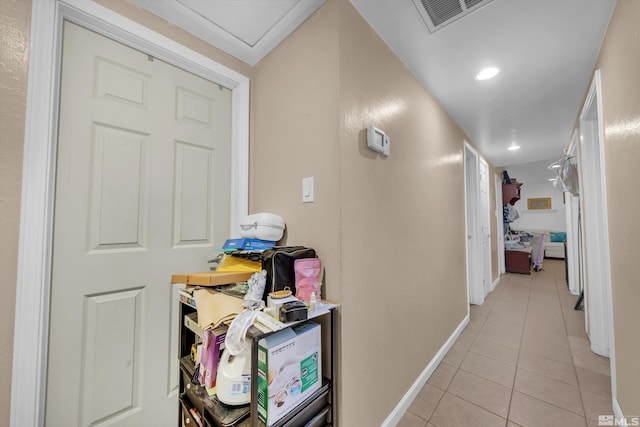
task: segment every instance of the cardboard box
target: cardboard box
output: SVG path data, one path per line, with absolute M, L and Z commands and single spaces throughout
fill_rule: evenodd
M 248 280 L 254 272 L 217 272 L 212 272 L 191 273 L 183 274 L 176 274 L 172 275 L 171 282 L 173 284 L 178 283 L 190 285 L 209 286 L 213 286 L 236 283 L 237 282 L 243 282 Z
M 313 323 L 307 323 L 303 325 L 285 329 L 266 338 L 259 340 L 258 347 L 258 418 L 269 427 L 277 422 L 322 385 L 321 329 L 320 325 Z
M 204 331 L 203 338 L 202 349 L 200 352 L 200 359 L 199 382 L 208 390 L 214 388 L 216 384 L 217 372 L 225 342 L 227 330 L 226 326 L 210 330 Z

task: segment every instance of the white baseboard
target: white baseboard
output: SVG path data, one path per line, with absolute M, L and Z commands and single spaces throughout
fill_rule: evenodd
M 613 415 L 617 416 L 616 417 L 616 418 L 620 418 L 624 417 L 624 414 L 622 412 L 622 407 L 621 409 L 619 402 L 618 404 L 618 399 L 613 399 L 613 402 L 611 402 L 611 406 L 613 406 Z
M 397 425 L 407 411 L 409 407 L 442 360 L 453 345 L 468 323 L 469 323 L 470 317 L 468 313 L 450 337 L 436 354 L 409 389 L 396 406 L 391 412 L 381 425 L 381 427 L 393 427 Z
M 500 281 L 501 277 L 500 274 L 492 284 L 491 287 L 491 291 L 493 291 L 496 287 Z
M 613 414 L 616 418 L 620 419 L 624 418 L 624 415 L 622 410 L 617 399 L 618 398 L 613 398 L 612 403 L 612 407 L 614 414 Z

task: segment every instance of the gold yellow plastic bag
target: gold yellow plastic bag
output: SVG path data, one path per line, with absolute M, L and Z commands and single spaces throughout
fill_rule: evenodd
M 242 258 L 236 257 L 230 255 L 226 255 L 222 261 L 217 268 L 216 271 L 223 272 L 230 272 L 234 271 L 239 272 L 258 272 L 262 270 L 262 263 L 258 261 L 253 261 Z

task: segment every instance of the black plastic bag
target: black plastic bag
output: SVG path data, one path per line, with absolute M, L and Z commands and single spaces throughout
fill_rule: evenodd
M 287 246 L 285 247 L 274 247 L 273 249 L 265 250 L 263 253 L 262 268 L 267 271 L 266 285 L 263 299 L 266 301 L 268 293 L 283 290 L 288 287 L 294 296 L 296 294 L 294 262 L 296 259 L 317 258 L 316 250 L 302 246 Z

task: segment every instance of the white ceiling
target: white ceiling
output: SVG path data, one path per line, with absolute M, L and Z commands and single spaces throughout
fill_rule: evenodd
M 588 86 L 599 48 L 616 0 L 495 0 L 431 34 L 412 0 L 351 0 L 357 9 L 413 73 L 436 98 L 461 126 L 494 166 L 512 165 L 560 157 L 569 139 L 580 104 Z M 326 0 L 130 0 L 253 66 L 321 5 Z M 482 67 L 497 66 L 502 72 L 491 81 L 476 81 L 475 76 Z M 516 151 L 506 151 L 507 147 L 514 141 L 523 148 Z
M 442 104 L 495 166 L 532 162 L 561 156 L 563 147 L 567 144 L 601 44 L 615 0 L 496 0 L 430 35 L 412 0 L 351 0 L 354 5 L 414 74 Z M 480 69 L 489 65 L 500 67 L 501 73 L 492 80 L 476 81 L 475 76 Z M 514 139 L 522 148 L 516 151 L 505 150 Z
M 327 0 L 129 0 L 188 32 L 206 41 L 250 65 L 255 65 L 269 52 L 323 4 Z

